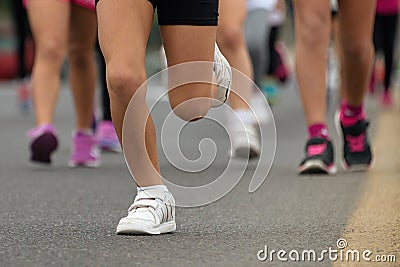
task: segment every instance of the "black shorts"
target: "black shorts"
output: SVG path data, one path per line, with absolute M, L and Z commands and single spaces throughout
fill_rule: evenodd
M 148 0 L 153 6 L 157 11 L 158 17 L 158 21 L 159 25 L 182 25 L 205 26 L 217 26 L 218 22 L 218 0 Z M 100 0 L 96 0 L 96 4 L 97 2 Z

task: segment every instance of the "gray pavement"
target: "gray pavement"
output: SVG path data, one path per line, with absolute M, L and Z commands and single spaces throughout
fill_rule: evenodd
M 277 154 L 271 172 L 266 181 L 256 193 L 248 194 L 247 189 L 255 164 L 250 164 L 245 176 L 235 189 L 222 199 L 205 207 L 190 209 L 177 209 L 177 229 L 176 233 L 159 236 L 116 236 L 115 231 L 118 220 L 125 215 L 135 193 L 135 187 L 125 165 L 122 155 L 103 154 L 101 167 L 97 169 L 71 169 L 67 167 L 71 131 L 74 122 L 70 96 L 67 90 L 62 91 L 55 119 L 62 143 L 54 158 L 54 165 L 49 168 L 36 168 L 29 165 L 26 132 L 33 124 L 33 116 L 22 116 L 18 111 L 15 97 L 10 84 L 2 84 L 0 91 L 0 266 L 250 266 L 292 266 L 294 262 L 259 262 L 256 253 L 266 246 L 274 250 L 309 249 L 321 250 L 336 246 L 336 241 L 340 236 L 363 188 L 366 175 L 362 173 L 346 173 L 341 170 L 336 176 L 296 176 L 296 167 L 303 154 L 305 128 L 298 94 L 293 90 L 282 91 L 280 103 L 274 109 L 278 138 Z M 227 163 L 221 156 L 207 171 L 190 176 L 177 170 L 161 158 L 162 173 L 178 183 L 195 184 L 217 176 Z M 224 134 L 216 129 L 199 127 L 198 131 L 221 138 Z M 320 263 L 302 262 L 295 264 L 302 266 L 332 266 L 328 260 Z M 374 119 L 376 109 L 372 103 L 369 107 L 370 114 Z M 196 147 L 187 137 L 182 145 Z M 337 136 L 330 120 L 330 129 L 336 141 Z

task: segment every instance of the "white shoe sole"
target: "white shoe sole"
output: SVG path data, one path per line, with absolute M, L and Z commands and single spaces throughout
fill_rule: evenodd
M 258 144 L 253 143 L 249 141 L 249 144 L 247 144 L 247 140 L 245 139 L 243 143 L 239 145 L 238 145 L 234 148 L 234 152 L 233 155 L 240 158 L 251 159 L 258 158 L 261 152 L 260 149 L 260 145 Z
M 298 169 L 298 173 L 301 174 L 323 174 L 323 173 L 332 175 L 335 174 L 336 174 L 337 170 L 336 166 L 334 165 L 330 167 L 325 164 L 319 160 L 309 160 Z
M 253 147 L 239 147 L 241 148 L 236 148 L 235 152 L 235 156 L 241 158 L 250 159 L 254 159 L 259 157 L 260 153 L 260 151 L 252 148 Z
M 117 227 L 116 233 L 118 234 L 133 235 L 139 235 L 143 234 L 156 235 L 172 232 L 176 230 L 176 225 L 175 221 L 169 221 L 171 222 L 167 222 L 163 223 L 156 227 L 149 227 L 139 223 L 131 223 L 119 224 Z
M 69 161 L 68 164 L 69 167 L 74 168 L 81 167 L 92 168 L 96 168 L 100 166 L 101 164 L 101 162 L 100 161 L 90 162 L 82 163 L 78 163 L 71 161 Z
M 236 157 L 248 159 L 253 159 L 259 157 L 261 153 L 261 146 L 258 135 L 258 132 L 256 137 L 252 135 L 252 133 L 243 131 L 243 133 L 239 134 L 235 134 L 235 138 L 234 143 L 231 154 L 232 155 Z M 247 136 L 251 134 L 251 137 Z

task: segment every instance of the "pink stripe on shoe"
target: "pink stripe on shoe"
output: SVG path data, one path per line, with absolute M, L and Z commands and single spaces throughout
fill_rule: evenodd
M 312 145 L 309 146 L 307 150 L 307 154 L 310 156 L 319 155 L 323 154 L 327 147 L 327 144 L 325 143 L 322 144 Z

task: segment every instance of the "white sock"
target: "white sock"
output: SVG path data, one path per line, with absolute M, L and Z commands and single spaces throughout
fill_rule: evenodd
M 154 186 L 138 187 L 137 188 L 138 193 L 139 191 L 150 190 L 167 191 L 168 193 L 168 190 L 166 186 L 164 185 L 154 185 Z

